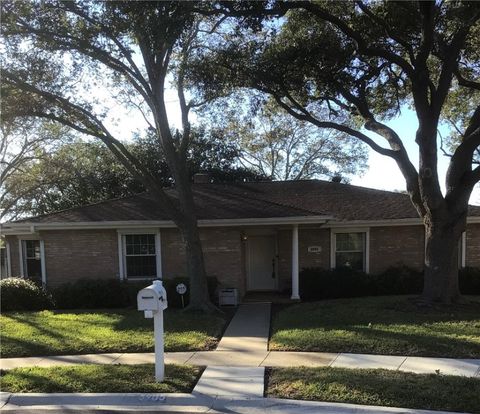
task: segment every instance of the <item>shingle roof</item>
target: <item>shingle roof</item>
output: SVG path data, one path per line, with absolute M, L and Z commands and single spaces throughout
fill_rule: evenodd
M 400 193 L 372 189 L 344 184 L 318 180 L 304 180 L 300 181 L 286 181 L 219 184 L 192 184 L 198 219 L 214 220 L 221 219 L 275 218 L 309 216 L 332 216 L 338 220 L 376 220 L 418 218 L 418 214 L 412 205 L 408 195 Z M 52 223 L 122 221 L 143 221 L 170 220 L 168 214 L 160 209 L 148 192 L 137 195 L 98 203 L 17 221 L 17 223 Z M 480 216 L 480 207 L 470 206 L 469 215 Z M 172 198 L 176 198 L 175 189 L 166 190 Z

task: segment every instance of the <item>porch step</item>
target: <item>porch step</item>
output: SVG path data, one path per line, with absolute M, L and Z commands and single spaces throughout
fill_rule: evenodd
M 290 294 L 277 292 L 247 292 L 243 298 L 241 303 L 258 303 L 269 302 L 275 304 L 286 304 L 295 303 L 299 300 L 292 300 Z

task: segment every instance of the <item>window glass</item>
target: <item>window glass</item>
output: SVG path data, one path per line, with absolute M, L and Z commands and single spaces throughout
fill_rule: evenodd
M 25 276 L 28 278 L 38 282 L 42 281 L 41 267 L 40 240 L 24 240 L 24 252 L 25 256 L 24 260 L 25 268 Z
M 126 267 L 126 274 L 127 278 L 153 278 L 157 276 L 156 271 L 156 259 L 155 236 L 154 234 L 132 234 L 124 236 L 125 243 Z
M 363 251 L 364 233 L 337 233 L 336 236 L 337 243 L 336 246 L 338 251 Z
M 335 236 L 336 243 L 335 262 L 336 267 L 348 267 L 357 270 L 365 270 L 365 233 L 336 233 Z

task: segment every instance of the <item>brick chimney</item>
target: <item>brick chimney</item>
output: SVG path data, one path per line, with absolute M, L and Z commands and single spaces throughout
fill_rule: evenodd
M 210 174 L 208 173 L 195 173 L 193 177 L 193 182 L 196 184 L 207 184 L 212 182 L 212 178 Z

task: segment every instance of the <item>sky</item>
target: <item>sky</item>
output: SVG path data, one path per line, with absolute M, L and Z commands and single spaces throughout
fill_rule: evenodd
M 368 163 L 369 167 L 368 171 L 361 177 L 356 177 L 350 182 L 353 184 L 366 187 L 395 191 L 401 190 L 406 190 L 406 186 L 405 181 L 396 163 L 391 159 L 370 150 Z M 408 109 L 404 109 L 399 117 L 387 123 L 391 128 L 395 130 L 402 140 L 406 148 L 412 163 L 418 168 L 419 159 L 418 154 L 418 147 L 415 141 L 415 134 L 418 127 L 418 121 L 415 112 Z M 449 163 L 449 158 L 439 151 L 438 156 L 438 167 L 441 187 L 445 192 L 445 178 Z M 478 184 L 472 193 L 470 200 L 470 204 L 480 205 L 480 188 Z M 447 134 L 447 129 L 444 127 L 439 130 L 445 137 Z M 368 133 L 368 136 L 375 137 L 375 134 Z M 366 133 L 369 131 L 362 131 Z

